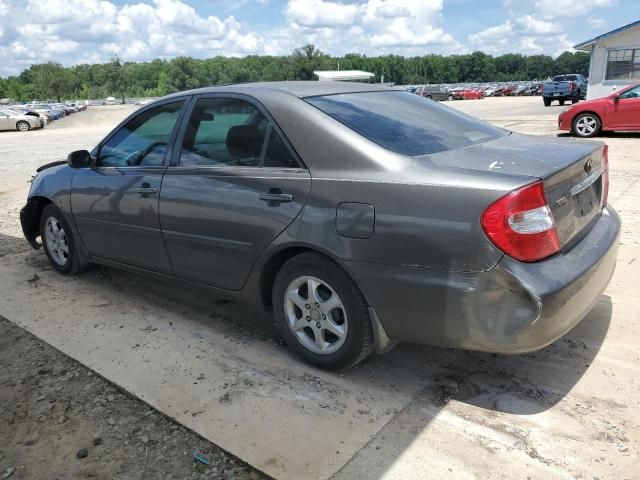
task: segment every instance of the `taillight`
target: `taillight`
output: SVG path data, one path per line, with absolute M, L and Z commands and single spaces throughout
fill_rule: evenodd
M 603 207 L 607 205 L 608 200 L 609 186 L 609 172 L 608 149 L 608 145 L 605 143 L 603 153 L 604 162 L 603 175 L 603 184 L 602 203 Z
M 481 222 L 484 232 L 495 245 L 506 254 L 522 262 L 534 262 L 548 257 L 560 251 L 560 244 L 554 219 L 546 198 L 542 180 L 514 191 L 497 200 L 486 209 L 481 218 Z
M 574 89 L 574 83 L 572 82 L 570 82 L 570 93 L 572 93 Z

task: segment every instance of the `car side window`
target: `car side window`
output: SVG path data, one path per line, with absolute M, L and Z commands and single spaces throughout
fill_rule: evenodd
M 184 101 L 179 101 L 162 105 L 145 111 L 133 118 L 121 128 L 101 147 L 97 161 L 96 166 L 103 167 L 152 166 L 163 166 L 164 155 Z
M 620 95 L 621 100 L 622 99 L 635 98 L 640 98 L 640 85 L 627 91 Z
M 185 132 L 180 159 L 180 166 L 259 166 L 266 134 L 269 124 L 268 120 L 255 106 L 243 100 L 231 98 L 202 98 L 197 101 L 190 118 Z
M 275 129 L 272 127 L 263 163 L 263 167 L 288 168 L 300 168 L 300 165 Z

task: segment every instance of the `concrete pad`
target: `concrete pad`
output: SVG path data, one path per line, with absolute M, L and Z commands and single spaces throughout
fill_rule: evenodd
M 227 324 L 215 312 L 199 311 L 166 299 L 166 295 L 179 296 L 175 287 L 142 277 L 104 269 L 95 269 L 77 277 L 63 277 L 51 270 L 42 252 L 30 252 L 2 258 L 0 265 L 0 309 L 3 315 L 219 446 L 266 473 L 280 479 L 327 478 L 340 468 L 382 428 L 425 384 L 417 355 L 404 350 L 343 374 L 333 374 L 311 369 L 275 342 L 273 336 Z M 259 316 L 240 306 L 240 316 Z M 187 296 L 201 296 L 200 292 L 186 292 Z M 40 278 L 29 282 L 35 272 Z

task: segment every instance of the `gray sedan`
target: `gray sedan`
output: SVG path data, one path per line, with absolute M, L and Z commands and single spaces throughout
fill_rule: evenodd
M 24 234 L 35 249 L 42 245 L 54 269 L 72 275 L 94 262 L 180 282 L 270 309 L 288 346 L 312 364 L 325 368 L 343 368 L 356 364 L 374 351 L 385 352 L 399 340 L 510 354 L 539 349 L 565 334 L 588 313 L 608 284 L 615 267 L 620 231 L 619 217 L 607 202 L 608 180 L 607 149 L 603 144 L 524 136 L 500 129 L 417 95 L 371 85 L 334 82 L 284 82 L 225 86 L 183 92 L 160 99 L 134 112 L 91 151 L 72 152 L 66 161 L 43 166 L 35 178 L 21 217 Z
M 9 130 L 28 131 L 34 128 L 41 128 L 45 125 L 43 121 L 37 114 L 23 113 L 10 110 L 0 110 L 0 131 L 5 130 Z

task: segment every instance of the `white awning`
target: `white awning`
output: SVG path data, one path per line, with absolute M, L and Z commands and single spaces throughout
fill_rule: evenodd
M 364 80 L 368 81 L 372 77 L 374 76 L 374 73 L 367 72 L 354 70 L 345 70 L 343 71 L 314 71 L 314 73 L 318 78 L 319 81 L 343 81 Z

